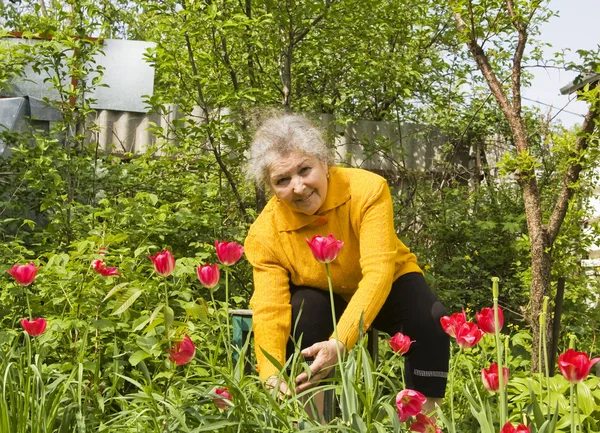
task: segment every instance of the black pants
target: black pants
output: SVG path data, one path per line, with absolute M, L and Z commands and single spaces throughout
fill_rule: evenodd
M 439 319 L 446 314 L 446 310 L 433 293 L 420 273 L 409 273 L 400 277 L 393 283 L 391 292 L 372 325 L 376 329 L 392 335 L 400 331 L 415 341 L 406 355 L 405 370 L 405 378 L 406 388 L 417 390 L 428 397 L 439 398 L 444 396 L 447 378 L 449 355 L 449 337 L 442 329 Z M 333 332 L 329 292 L 313 288 L 292 286 L 291 291 L 292 319 L 292 327 L 296 326 L 292 336 L 296 342 L 302 334 L 301 350 L 318 342 L 327 340 Z M 338 321 L 348 304 L 338 295 L 334 295 L 335 310 Z M 287 347 L 288 357 L 295 351 L 291 339 Z

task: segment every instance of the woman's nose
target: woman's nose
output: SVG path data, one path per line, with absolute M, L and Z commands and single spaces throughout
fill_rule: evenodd
M 297 177 L 292 180 L 293 186 L 293 190 L 295 194 L 302 194 L 302 193 L 304 189 L 304 183 L 301 178 Z

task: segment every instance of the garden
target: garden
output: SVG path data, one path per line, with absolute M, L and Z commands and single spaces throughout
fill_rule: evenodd
M 599 75 L 598 52 L 579 51 L 579 63 L 544 58 L 539 26 L 555 14 L 543 1 L 413 0 L 338 0 L 297 2 L 144 0 L 14 1 L 0 5 L 0 96 L 15 97 L 15 84 L 32 70 L 49 77 L 43 82 L 59 96 L 42 99 L 61 116 L 44 127 L 35 119 L 17 131 L 0 126 L 0 228 L 0 433 L 83 432 L 286 432 L 291 431 L 497 433 L 600 432 L 600 352 L 597 341 L 600 293 L 596 268 L 581 266 L 598 237 L 592 206 L 597 183 L 600 101 L 598 82 L 582 83 L 575 92 L 590 108 L 581 125 L 569 129 L 534 108 L 521 106 L 521 89 L 530 83 L 527 67 L 534 64 Z M 272 112 L 302 112 L 322 126 L 339 165 L 364 167 L 384 176 L 391 187 L 397 236 L 416 254 L 427 281 L 449 311 L 440 324 L 452 341 L 446 397 L 433 413 L 422 413 L 425 396 L 403 385 L 404 356 L 413 342 L 410 335 L 379 333 L 375 352 L 367 334 L 339 360 L 335 373 L 313 390 L 282 395 L 257 376 L 252 335 L 240 340 L 233 312 L 246 309 L 253 290 L 252 271 L 242 248 L 249 228 L 270 197 L 243 175 L 255 126 Z M 97 138 L 102 127 L 91 91 L 102 84 L 103 68 L 94 62 L 108 39 L 153 41 L 144 58 L 155 69 L 153 92 L 142 100 L 148 110 L 165 121 L 146 126 L 155 139 L 137 152 L 123 150 L 123 146 L 101 147 Z M 336 260 L 344 241 L 324 232 L 296 251 L 327 266 Z M 298 350 L 281 368 L 280 380 L 287 381 L 309 368 Z M 398 141 L 393 134 L 351 135 L 364 124 L 400 131 Z M 439 145 L 426 162 L 414 163 L 419 148 L 427 148 L 434 135 Z M 331 401 L 327 417 L 313 416 L 320 391 Z M 414 136 L 407 137 L 405 125 L 413 125 Z

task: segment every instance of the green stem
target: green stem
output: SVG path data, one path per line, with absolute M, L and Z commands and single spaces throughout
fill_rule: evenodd
M 165 338 L 167 342 L 167 346 L 170 347 L 169 330 L 169 319 L 168 321 L 169 313 L 169 297 L 167 285 L 166 281 L 167 280 L 163 281 L 164 287 L 165 303 L 164 308 L 165 330 Z
M 230 268 L 227 265 L 225 268 L 225 274 L 226 278 L 225 285 L 225 306 L 226 328 L 226 333 L 225 343 L 227 358 L 228 363 L 232 365 L 233 361 L 231 355 L 231 338 L 230 334 L 229 301 L 229 283 L 228 285 Z
M 472 383 L 474 384 L 474 388 L 476 392 L 478 399 L 479 402 L 482 408 L 484 408 L 484 404 L 480 394 L 479 389 L 476 382 L 472 371 L 471 365 L 470 362 L 468 365 L 468 369 Z
M 32 316 L 32 312 L 31 308 L 28 293 L 28 291 L 27 286 L 24 291 L 25 291 L 27 305 L 29 317 L 29 321 L 31 321 L 33 317 Z
M 570 382 L 570 411 L 571 429 L 571 433 L 575 433 L 576 429 L 575 424 L 575 414 L 574 409 L 575 411 L 574 396 L 574 384 Z
M 462 348 L 459 348 L 458 354 L 452 364 L 452 369 L 450 381 L 450 407 L 452 424 L 451 429 L 451 433 L 455 433 L 456 431 L 455 417 L 454 404 L 454 382 L 456 371 L 456 366 L 458 365 L 458 361 L 462 353 Z
M 404 371 L 404 364 L 405 360 L 401 358 L 401 362 L 399 364 L 400 374 L 401 384 L 401 388 L 403 389 L 405 388 Z
M 503 369 L 503 363 L 502 346 L 500 340 L 500 327 L 499 323 L 498 300 L 499 291 L 498 284 L 499 279 L 496 277 L 492 277 L 493 302 L 494 308 L 495 337 L 497 356 L 499 387 L 499 399 L 500 421 L 501 426 L 505 425 L 507 418 L 507 410 Z
M 548 417 L 550 417 L 551 411 L 551 399 L 550 392 L 549 373 L 548 356 L 546 336 L 546 324 L 548 303 L 549 297 L 545 296 L 543 300 L 543 307 L 542 311 L 543 321 L 543 331 L 541 334 L 542 336 L 543 354 L 545 373 L 546 384 L 547 400 L 548 398 L 547 404 L 548 406 L 547 411 Z
M 332 319 L 333 323 L 334 335 L 336 342 L 336 349 L 339 367 L 342 381 L 342 392 L 346 391 L 347 389 L 343 368 L 342 355 L 339 346 L 339 341 L 337 329 L 337 321 L 335 312 L 335 308 L 334 297 L 331 279 L 329 265 L 328 263 L 325 263 L 327 275 L 329 291 L 331 308 Z

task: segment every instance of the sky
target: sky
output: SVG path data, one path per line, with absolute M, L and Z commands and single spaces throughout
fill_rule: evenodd
M 552 59 L 554 53 L 566 49 L 570 49 L 567 59 L 577 61 L 580 57 L 574 52 L 579 49 L 593 49 L 600 45 L 600 0 L 550 0 L 549 8 L 558 12 L 559 17 L 553 17 L 541 27 L 540 40 L 549 43 L 553 46 L 544 49 L 545 59 Z M 524 104 L 529 105 L 535 105 L 544 113 L 551 112 L 564 126 L 569 127 L 582 123 L 584 115 L 587 111 L 587 106 L 584 102 L 573 100 L 573 96 L 566 96 L 560 95 L 560 89 L 576 78 L 577 72 L 552 69 L 532 68 L 535 76 L 531 87 L 523 90 Z M 538 101 L 544 104 L 534 103 L 530 100 Z M 563 112 L 557 112 L 564 107 Z

